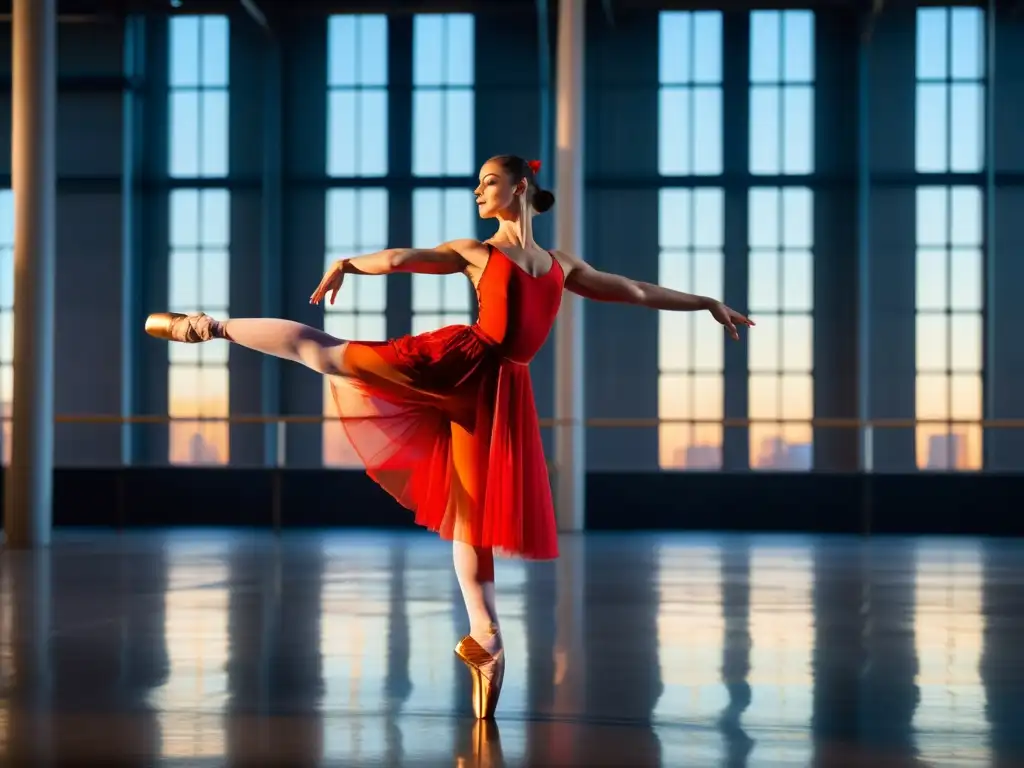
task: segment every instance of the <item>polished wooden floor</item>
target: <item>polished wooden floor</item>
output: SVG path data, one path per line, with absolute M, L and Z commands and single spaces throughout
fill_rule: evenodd
M 915 540 L 659 535 L 568 537 L 561 561 L 549 564 L 498 563 L 498 595 L 509 661 L 497 722 L 479 727 L 469 714 L 469 678 L 451 651 L 466 625 L 446 545 L 420 534 L 203 532 L 162 534 L 60 533 L 47 553 L 0 552 L 0 765 L 54 765 L 103 761 L 134 765 L 591 766 L 1024 765 L 1024 543 L 950 539 Z

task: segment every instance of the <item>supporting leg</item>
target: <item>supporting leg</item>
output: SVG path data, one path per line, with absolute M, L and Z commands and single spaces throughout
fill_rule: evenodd
M 496 607 L 493 554 L 490 548 L 476 547 L 457 541 L 453 543 L 453 561 L 470 622 L 470 634 L 489 654 L 493 654 L 501 647 L 500 630 Z

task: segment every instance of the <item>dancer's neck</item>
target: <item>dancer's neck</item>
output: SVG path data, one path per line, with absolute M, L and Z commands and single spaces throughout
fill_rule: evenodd
M 522 249 L 527 250 L 538 247 L 532 235 L 532 229 L 527 221 L 527 226 L 523 227 L 518 219 L 502 219 L 495 235 L 494 239 L 512 243 Z

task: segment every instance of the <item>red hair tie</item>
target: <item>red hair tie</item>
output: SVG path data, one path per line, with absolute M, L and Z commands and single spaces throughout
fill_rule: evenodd
M 535 176 L 538 173 L 541 167 L 541 161 L 537 160 L 530 160 L 527 164 Z

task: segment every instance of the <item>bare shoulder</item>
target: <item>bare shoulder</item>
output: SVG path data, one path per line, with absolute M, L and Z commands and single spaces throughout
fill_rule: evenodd
M 586 263 L 580 258 L 566 252 L 558 250 L 551 250 L 550 252 L 559 263 L 567 279 L 571 274 L 587 267 Z
M 486 245 L 478 240 L 470 238 L 462 238 L 449 241 L 443 244 L 442 248 L 450 250 L 461 256 L 466 263 L 474 267 L 481 268 L 485 265 L 488 258 L 488 250 Z

